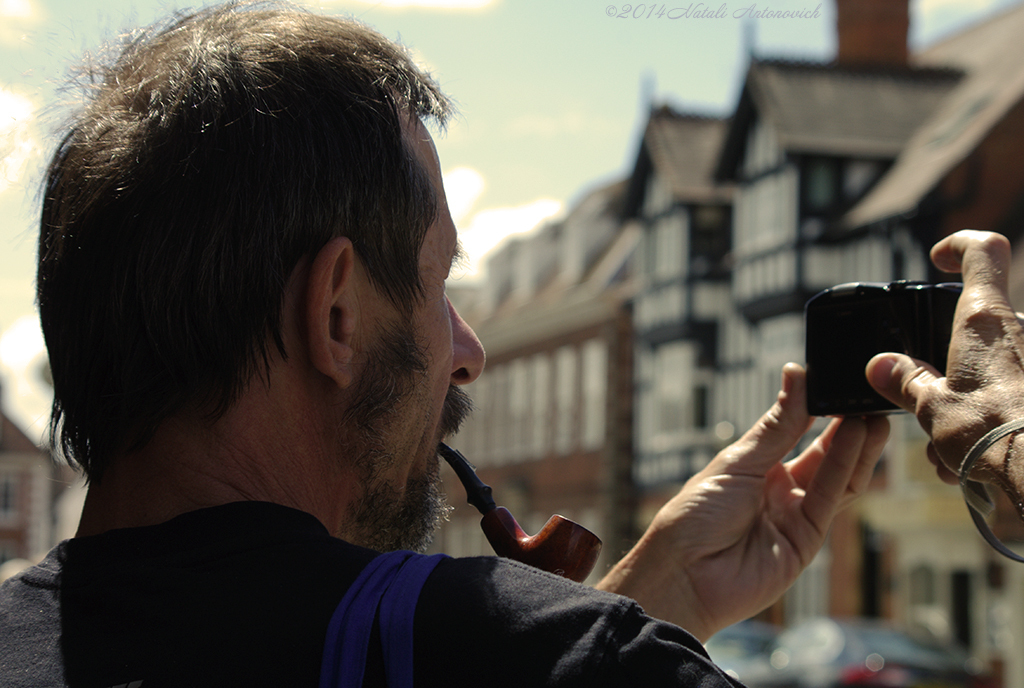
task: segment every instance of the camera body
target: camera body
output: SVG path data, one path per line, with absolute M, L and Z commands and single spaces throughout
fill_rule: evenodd
M 941 371 L 945 371 L 955 309 L 962 287 L 960 283 L 931 284 L 920 282 L 897 281 L 889 283 L 846 283 L 824 290 L 810 299 L 805 307 L 807 390 L 808 413 L 817 416 L 863 415 L 897 410 L 896 406 L 879 395 L 870 387 L 865 376 L 866 363 L 875 355 L 884 352 L 903 353 L 931 364 Z

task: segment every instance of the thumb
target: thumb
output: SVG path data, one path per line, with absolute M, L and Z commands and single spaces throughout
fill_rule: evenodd
M 868 363 L 866 369 L 867 378 L 872 387 L 881 395 L 906 411 L 916 413 L 930 390 L 942 376 L 938 370 L 929 364 L 902 354 L 889 353 L 875 355 Z
M 787 455 L 810 427 L 813 420 L 808 414 L 806 407 L 806 373 L 802 367 L 794 363 L 787 363 L 782 372 L 782 388 L 773 406 L 734 444 L 723 453 L 733 459 L 734 463 L 742 463 L 747 472 L 763 474 Z

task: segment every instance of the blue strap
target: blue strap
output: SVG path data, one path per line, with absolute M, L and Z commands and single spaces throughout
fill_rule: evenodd
M 361 686 L 372 625 L 378 603 L 398 568 L 412 553 L 399 551 L 376 557 L 363 570 L 348 590 L 333 614 L 327 630 L 320 677 L 320 688 L 357 688 Z
M 445 555 L 440 555 L 419 556 L 408 559 L 396 574 L 394 581 L 381 601 L 380 608 L 380 628 L 388 688 L 413 688 L 413 622 L 416 605 L 422 588 L 428 576 Z
M 380 555 L 370 562 L 356 579 L 335 611 L 328 626 L 321 667 L 320 688 L 361 688 L 372 628 L 379 607 L 381 611 L 381 633 L 387 678 L 390 688 L 412 688 L 412 623 L 416 604 L 421 588 L 429 574 L 445 555 L 424 556 L 405 551 L 399 551 Z

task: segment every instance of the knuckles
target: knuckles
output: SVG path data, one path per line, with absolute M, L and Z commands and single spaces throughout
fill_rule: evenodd
M 970 236 L 973 241 L 987 254 L 1002 257 L 1009 254 L 1012 246 L 1006 236 L 998 233 L 983 231 L 973 231 Z

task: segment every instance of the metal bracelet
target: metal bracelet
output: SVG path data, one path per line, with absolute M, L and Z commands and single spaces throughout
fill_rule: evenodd
M 1012 551 L 995 536 L 985 519 L 995 508 L 984 484 L 969 479 L 970 472 L 977 461 L 990 447 L 1006 436 L 1024 429 L 1024 418 L 1001 425 L 988 432 L 973 445 L 961 464 L 959 472 L 960 485 L 971 516 L 980 534 L 997 552 L 1015 561 L 1024 563 L 1024 557 Z

